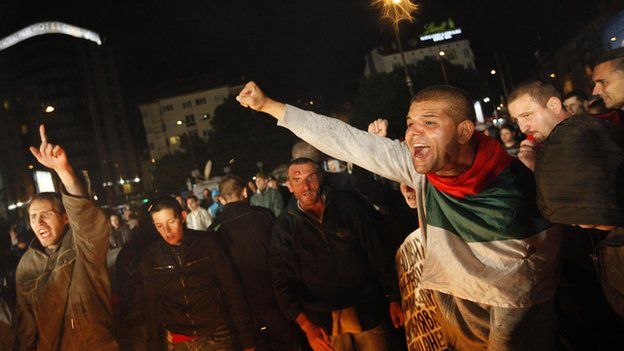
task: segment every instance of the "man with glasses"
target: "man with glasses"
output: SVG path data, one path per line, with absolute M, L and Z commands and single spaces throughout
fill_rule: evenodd
M 395 328 L 401 326 L 404 320 L 399 303 L 396 278 L 391 258 L 386 255 L 380 242 L 378 231 L 357 203 L 331 188 L 322 186 L 322 178 L 319 165 L 309 158 L 297 158 L 289 163 L 287 185 L 293 196 L 287 208 L 277 220 L 274 226 L 271 247 L 271 265 L 276 296 L 283 312 L 300 326 L 313 350 L 387 350 L 386 335 L 387 329 L 383 324 L 387 308 Z

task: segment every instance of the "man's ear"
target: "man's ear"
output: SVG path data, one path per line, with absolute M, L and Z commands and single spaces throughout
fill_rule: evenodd
M 226 199 L 222 196 L 220 195 L 216 197 L 219 202 L 220 203 L 225 206 L 227 203 Z
M 242 193 L 243 199 L 247 199 L 248 197 L 248 190 L 247 192 L 248 188 L 246 187 L 244 187 Z
M 65 225 L 69 224 L 69 218 L 67 213 L 63 213 L 63 222 Z
M 461 122 L 460 122 L 457 127 L 458 135 L 458 140 L 461 145 L 465 144 L 469 141 L 470 141 L 473 135 L 475 130 L 475 126 L 473 122 L 469 120 L 465 120 Z
M 184 210 L 181 212 L 182 220 L 185 221 L 187 216 L 187 211 Z
M 557 114 L 560 113 L 563 107 L 561 100 L 555 97 L 551 97 L 547 102 L 546 107 L 553 112 Z

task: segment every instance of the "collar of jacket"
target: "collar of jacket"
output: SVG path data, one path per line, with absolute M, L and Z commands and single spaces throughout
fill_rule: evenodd
M 183 228 L 184 234 L 180 245 L 171 245 L 167 243 L 164 239 L 160 238 L 160 244 L 165 248 L 170 251 L 176 251 L 180 250 L 185 251 L 188 247 L 192 246 L 197 234 L 199 232 L 185 227 Z
M 335 190 L 329 186 L 321 186 L 321 191 L 320 195 L 325 197 L 324 209 L 323 214 L 327 213 L 327 208 L 333 201 L 337 195 L 336 190 Z M 314 218 L 311 215 L 301 210 L 298 204 L 298 200 L 293 196 L 292 196 L 289 202 L 288 207 L 288 211 L 300 215 L 309 216 L 307 217 Z
M 235 216 L 236 215 L 243 210 L 248 209 L 250 206 L 247 202 L 246 200 L 240 200 L 242 201 L 231 202 L 225 205 L 220 217 L 225 220 L 231 216 Z
M 57 247 L 54 251 L 54 252 L 58 252 L 60 248 L 69 245 L 67 242 L 69 241 L 69 235 L 67 235 L 67 234 L 71 228 L 70 228 L 69 224 L 68 224 L 63 234 L 62 234 Z M 46 256 L 48 255 L 46 250 L 42 245 L 35 233 L 35 237 L 32 240 L 29 246 L 32 249 L 41 253 L 45 254 Z

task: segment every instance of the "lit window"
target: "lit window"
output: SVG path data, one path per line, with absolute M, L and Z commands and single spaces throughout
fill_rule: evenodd
M 168 140 L 169 145 L 179 145 L 180 143 L 180 136 L 170 136 Z

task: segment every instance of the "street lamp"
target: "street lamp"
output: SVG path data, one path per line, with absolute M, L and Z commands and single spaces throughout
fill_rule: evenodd
M 52 105 L 48 105 L 47 107 L 46 105 L 44 112 L 49 113 L 54 112 L 55 110 L 55 109 Z
M 449 84 L 447 75 L 444 63 L 444 57 L 446 54 L 446 52 L 442 50 L 438 54 L 441 67 L 445 84 L 447 85 Z
M 411 96 L 414 96 L 413 82 L 409 74 L 404 53 L 399 34 L 399 22 L 403 20 L 412 21 L 413 19 L 412 13 L 417 9 L 417 5 L 413 4 L 410 0 L 373 0 L 373 5 L 381 6 L 382 12 L 382 18 L 387 18 L 393 21 L 393 28 L 399 51 L 402 65 L 405 77 L 405 81 Z
M 496 70 L 492 69 L 490 72 L 491 75 L 495 75 L 496 74 Z
M 180 126 L 184 125 L 184 133 L 188 139 L 194 169 L 192 170 L 197 170 L 197 164 L 194 149 L 192 140 L 190 134 L 189 134 L 187 125 L 181 120 L 177 120 L 176 125 Z

